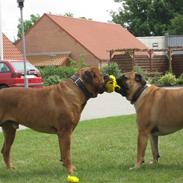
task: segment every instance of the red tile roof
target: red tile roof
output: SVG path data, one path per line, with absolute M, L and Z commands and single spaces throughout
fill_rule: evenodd
M 65 31 L 83 46 L 94 55 L 101 60 L 108 60 L 109 58 L 109 54 L 107 50 L 115 49 L 134 48 L 144 49 L 147 47 L 136 38 L 127 30 L 120 25 L 119 24 L 107 23 L 98 22 L 89 20 L 72 18 L 72 17 L 59 16 L 55 15 L 46 14 L 43 16 L 47 16 L 58 25 L 61 29 Z
M 46 56 L 39 58 L 40 62 L 35 62 L 34 65 L 37 66 L 60 66 L 66 64 L 67 61 L 69 61 L 69 58 L 66 56 L 59 56 L 53 57 L 51 60 L 50 57 Z
M 4 58 L 4 60 L 22 60 L 23 58 L 23 57 L 21 53 L 15 45 L 13 45 L 13 44 L 3 33 L 3 48 L 4 54 L 3 52 Z

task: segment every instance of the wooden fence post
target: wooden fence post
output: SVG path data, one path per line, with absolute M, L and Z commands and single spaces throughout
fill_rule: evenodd
M 173 73 L 172 64 L 172 50 L 169 46 L 168 50 L 168 54 L 169 68 L 169 72 Z
M 153 71 L 152 66 L 153 66 L 152 59 L 152 49 L 148 50 L 149 57 L 150 67 L 150 73 L 152 73 L 152 69 Z
M 132 53 L 132 70 L 134 70 L 135 62 L 135 49 L 133 49 L 131 55 Z
M 109 57 L 110 57 L 108 62 L 108 66 L 110 64 L 112 60 L 112 56 L 114 52 L 115 51 L 111 50 L 109 52 Z

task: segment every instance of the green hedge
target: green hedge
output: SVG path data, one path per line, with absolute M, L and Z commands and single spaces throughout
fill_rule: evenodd
M 118 64 L 113 62 L 107 65 L 102 68 L 102 72 L 103 74 L 114 75 L 115 77 L 119 77 L 121 74 L 121 70 L 119 68 Z
M 163 75 L 158 72 L 154 72 L 152 73 L 145 71 L 139 66 L 135 66 L 134 69 L 134 71 L 142 75 L 148 82 L 148 83 L 153 84 L 160 86 L 168 86 L 183 85 L 183 72 L 177 79 L 175 75 L 170 72 L 168 72 Z
M 85 58 L 81 55 L 80 60 L 78 61 L 71 59 L 70 58 L 69 66 L 55 66 L 39 67 L 38 69 L 40 70 L 42 78 L 43 78 L 45 86 L 46 85 L 50 85 L 59 83 L 61 80 L 69 78 L 81 68 L 86 66 L 85 62 Z
M 177 84 L 177 80 L 175 76 L 174 74 L 173 76 L 173 74 L 169 72 L 167 73 L 161 77 L 158 81 L 159 84 L 163 86 L 173 86 Z
M 48 78 L 50 76 L 56 75 L 61 78 L 68 78 L 74 74 L 76 70 L 74 67 L 62 67 L 51 66 L 42 68 L 39 69 L 43 78 Z

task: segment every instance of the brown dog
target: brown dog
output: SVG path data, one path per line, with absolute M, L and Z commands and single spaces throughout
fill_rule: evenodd
M 71 135 L 74 129 L 79 122 L 81 113 L 89 98 L 96 97 L 98 93 L 103 93 L 105 89 L 104 79 L 98 68 L 94 67 L 89 67 L 87 68 L 83 68 L 70 79 L 64 81 L 57 85 L 46 87 L 40 89 L 36 89 L 12 88 L 4 89 L 0 90 L 0 127 L 1 125 L 4 133 L 4 144 L 2 150 L 3 157 L 7 168 L 11 168 L 12 164 L 10 160 L 10 149 L 15 137 L 16 129 L 19 124 L 24 125 L 35 130 L 42 132 L 53 134 L 57 134 L 59 142 L 61 157 L 61 159 L 69 174 L 73 173 L 74 167 L 71 162 L 70 150 L 71 140 Z
M 183 111 L 182 113 L 183 105 L 183 89 L 166 89 L 157 87 L 153 85 L 149 86 L 146 86 L 146 83 L 142 76 L 133 72 L 130 72 L 123 75 L 117 79 L 117 83 L 122 89 L 117 91 L 117 92 L 126 97 L 135 107 L 137 115 L 138 136 L 137 141 L 137 158 L 136 162 L 135 167 L 140 167 L 144 160 L 145 151 L 147 144 L 148 138 L 150 138 L 153 160 L 154 163 L 158 162 L 159 155 L 158 146 L 158 136 L 165 135 L 172 133 L 183 128 Z

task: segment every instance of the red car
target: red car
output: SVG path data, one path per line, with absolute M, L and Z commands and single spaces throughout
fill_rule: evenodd
M 0 88 L 11 87 L 24 87 L 24 61 L 14 61 L 6 60 L 4 61 L 0 61 Z M 42 78 L 38 69 L 30 63 L 28 62 L 26 62 L 26 66 L 28 82 L 28 86 L 31 87 L 41 87 L 43 86 L 43 82 Z

